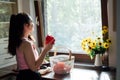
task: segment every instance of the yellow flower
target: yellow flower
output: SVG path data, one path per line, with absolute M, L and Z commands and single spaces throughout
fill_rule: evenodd
M 104 44 L 102 42 L 98 42 L 98 46 L 102 46 Z
M 104 48 L 107 48 L 105 49 L 109 48 L 109 43 L 105 42 L 104 44 Z
M 103 30 L 108 30 L 108 27 L 107 26 L 103 26 Z
M 98 39 L 99 42 L 101 38 L 100 37 L 96 38 Z
M 102 30 L 102 33 L 103 35 L 107 33 L 109 31 L 107 30 Z
M 91 41 L 90 46 L 92 49 L 95 48 L 96 44 L 95 42 L 92 42 Z
M 86 51 L 89 55 L 91 50 L 91 49 L 87 48 Z
M 111 42 L 111 40 L 110 39 L 105 40 L 108 41 L 106 42 L 110 44 Z

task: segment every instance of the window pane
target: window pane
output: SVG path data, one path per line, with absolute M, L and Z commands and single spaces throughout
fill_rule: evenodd
M 81 40 L 87 37 L 93 37 L 93 38 L 97 36 L 98 38 L 98 36 L 102 38 L 102 29 L 101 12 L 101 5 L 100 0 L 44 0 L 47 2 L 44 2 L 44 12 L 45 28 L 46 28 L 45 31 L 46 35 L 49 34 L 50 34 L 54 36 L 56 40 L 55 46 L 62 46 L 70 48 L 73 52 L 78 52 L 82 53 L 84 52 L 81 47 Z M 95 33 L 94 35 L 92 34 L 93 32 Z
M 9 26 L 10 16 L 13 12 L 14 10 L 13 9 L 14 5 L 16 5 L 15 1 L 14 3 L 13 0 L 0 0 L 0 41 L 2 41 L 2 40 L 7 38 L 8 36 Z M 12 2 L 11 3 L 11 1 L 12 1 Z

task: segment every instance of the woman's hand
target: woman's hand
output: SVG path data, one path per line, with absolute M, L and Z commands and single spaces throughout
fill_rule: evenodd
M 45 44 L 47 43 L 44 43 L 44 48 L 43 51 L 44 49 L 47 53 L 51 48 L 52 50 L 52 48 L 54 44 L 52 43 L 56 40 L 54 39 L 52 39 L 49 43 Z
M 55 42 L 55 38 L 53 36 L 49 35 L 47 35 L 45 39 L 44 46 L 45 51 L 47 52 L 51 49 L 52 49 L 53 46 Z

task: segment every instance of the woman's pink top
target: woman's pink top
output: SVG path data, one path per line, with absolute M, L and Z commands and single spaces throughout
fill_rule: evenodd
M 16 51 L 16 55 L 17 65 L 19 70 L 29 69 L 29 68 L 26 62 L 23 52 L 21 52 L 17 47 Z M 39 59 L 38 58 L 38 53 L 32 41 L 27 40 L 29 39 L 23 39 L 31 43 L 32 49 L 34 53 L 35 60 Z

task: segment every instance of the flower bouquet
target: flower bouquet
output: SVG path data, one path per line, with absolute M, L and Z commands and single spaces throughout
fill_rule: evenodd
M 88 54 L 92 60 L 94 58 L 96 54 L 104 54 L 107 49 L 109 48 L 111 41 L 109 38 L 103 39 L 99 37 L 97 37 L 94 39 L 93 39 L 89 37 L 84 39 L 83 38 L 81 45 L 83 50 L 87 52 L 85 53 L 89 53 Z M 108 31 L 107 28 L 107 26 L 104 26 L 102 31 L 104 36 L 105 35 L 106 35 Z

